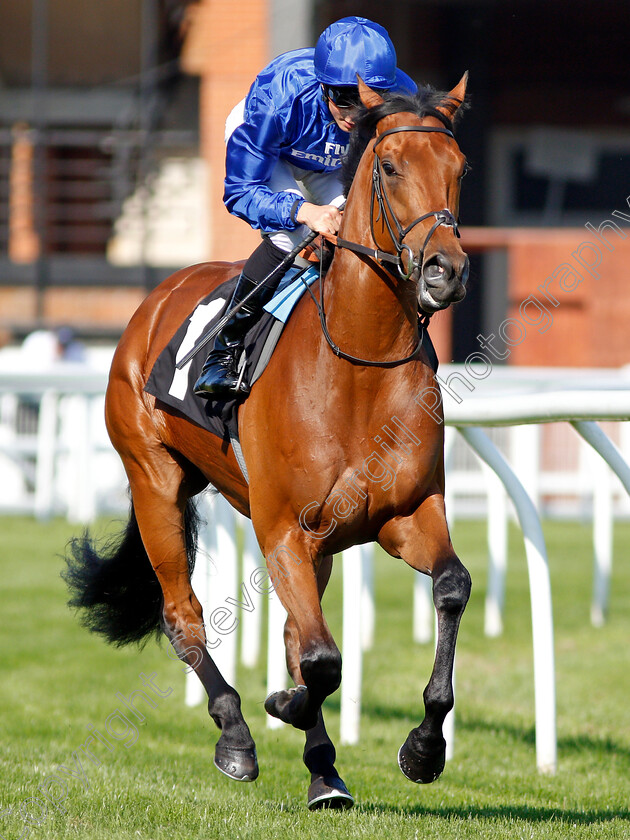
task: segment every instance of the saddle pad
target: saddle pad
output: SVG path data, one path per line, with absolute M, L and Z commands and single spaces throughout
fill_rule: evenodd
M 226 441 L 238 437 L 238 409 L 241 399 L 207 400 L 194 394 L 192 389 L 200 374 L 211 344 L 201 350 L 179 371 L 175 365 L 223 315 L 227 304 L 231 299 L 238 275 L 222 284 L 201 301 L 180 327 L 156 360 L 144 390 L 153 395 L 162 403 L 177 410 L 193 422 Z M 299 269 L 294 267 L 284 277 L 274 297 L 266 306 L 262 316 L 246 335 L 244 356 L 240 362 L 246 366 L 244 374 L 251 386 L 260 376 L 268 362 L 291 312 L 305 290 L 305 282 L 311 284 L 318 276 L 318 272 L 311 268 L 300 278 L 295 279 Z
M 306 289 L 304 284 L 311 285 L 319 276 L 318 268 L 308 267 L 299 278 L 293 279 L 300 269 L 295 267 L 288 272 L 274 297 L 263 308 L 281 322 L 286 323 L 295 305 Z

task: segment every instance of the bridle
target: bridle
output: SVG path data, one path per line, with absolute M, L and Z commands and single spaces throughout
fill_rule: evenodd
M 388 130 L 379 135 L 373 146 L 374 157 L 372 171 L 371 206 L 370 222 L 372 239 L 376 242 L 374 227 L 375 220 L 384 219 L 389 234 L 396 251 L 396 255 L 336 237 L 336 246 L 371 256 L 387 268 L 391 265 L 395 265 L 401 278 L 408 281 L 416 270 L 421 271 L 425 251 L 430 239 L 438 228 L 443 225 L 452 227 L 456 237 L 460 237 L 457 220 L 448 209 L 428 212 L 414 220 L 411 224 L 404 228 L 395 214 L 383 183 L 382 163 L 375 149 L 384 138 L 392 134 L 411 131 L 430 133 L 442 133 L 454 138 L 453 132 L 445 128 L 426 126 L 400 126 Z M 412 248 L 402 241 L 419 223 L 435 216 L 435 221 L 426 236 L 422 247 L 415 258 Z M 407 267 L 403 264 L 402 255 L 405 250 L 408 254 Z M 378 213 L 373 212 L 378 201 Z M 396 225 L 394 230 L 390 217 Z
M 392 134 L 411 131 L 441 133 L 454 138 L 453 132 L 445 128 L 422 126 L 403 126 L 390 129 L 382 133 L 375 142 L 373 148 L 374 156 L 372 176 L 371 212 L 371 233 L 375 242 L 374 221 L 374 202 L 376 197 L 379 210 L 377 221 L 383 216 L 390 236 L 397 251 L 398 260 L 397 265 L 399 274 L 403 280 L 409 280 L 416 269 L 421 270 L 425 251 L 430 239 L 440 225 L 451 226 L 456 236 L 460 237 L 457 221 L 448 209 L 429 212 L 417 218 L 404 229 L 394 212 L 383 184 L 382 164 L 379 156 L 376 152 L 376 148 L 385 137 Z M 433 216 L 436 220 L 427 235 L 416 259 L 409 245 L 403 243 L 404 239 L 418 224 Z M 407 270 L 403 270 L 402 252 L 406 250 L 409 255 Z M 396 233 L 392 227 L 390 215 L 396 226 Z
M 388 270 L 390 265 L 396 266 L 399 276 L 404 280 L 410 280 L 415 271 L 421 272 L 426 247 L 437 228 L 443 225 L 452 227 L 456 237 L 460 237 L 457 220 L 448 209 L 428 212 L 417 218 L 408 227 L 403 227 L 394 212 L 384 186 L 381 160 L 375 149 L 385 137 L 392 134 L 409 131 L 442 133 L 454 139 L 453 133 L 445 128 L 425 126 L 400 126 L 384 131 L 376 140 L 373 146 L 374 158 L 372 172 L 372 182 L 370 206 L 371 234 L 375 243 L 374 221 L 384 218 L 392 243 L 396 250 L 394 254 L 343 239 L 337 236 L 325 236 L 338 247 L 372 257 Z M 330 336 L 326 323 L 321 273 L 320 274 L 320 294 L 319 301 L 315 298 L 309 286 L 306 286 L 318 307 L 323 334 L 335 355 L 353 363 L 389 368 L 403 364 L 417 358 L 421 351 L 426 323 L 422 323 L 418 342 L 412 353 L 403 358 L 390 361 L 372 361 L 353 356 L 342 351 Z M 436 220 L 428 232 L 418 256 L 414 256 L 413 249 L 402 241 L 417 225 L 433 216 Z M 404 266 L 402 256 L 405 250 L 408 254 L 407 267 Z M 378 213 L 375 215 L 375 205 L 378 201 Z M 390 216 L 395 225 L 395 230 L 390 220 Z

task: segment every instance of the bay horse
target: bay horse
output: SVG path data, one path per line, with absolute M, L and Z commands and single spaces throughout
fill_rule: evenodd
M 65 577 L 86 625 L 119 646 L 164 631 L 180 658 L 194 669 L 207 692 L 209 713 L 221 732 L 215 748 L 215 765 L 234 780 L 251 781 L 259 775 L 255 745 L 243 716 L 238 693 L 223 678 L 207 649 L 202 610 L 189 581 L 195 534 L 192 498 L 211 483 L 236 509 L 251 519 L 276 591 L 288 614 L 284 632 L 287 666 L 296 687 L 270 694 L 265 703 L 266 712 L 307 733 L 303 759 L 311 774 L 308 807 L 350 807 L 353 801 L 334 765 L 336 754 L 322 719 L 321 704 L 340 684 L 342 659 L 319 604 L 331 573 L 333 555 L 355 544 L 376 541 L 390 554 L 431 577 L 439 630 L 434 667 L 424 693 L 425 717 L 401 746 L 397 760 L 404 775 L 414 782 L 430 783 L 441 774 L 446 760 L 442 724 L 453 703 L 452 674 L 457 631 L 470 591 L 470 576 L 454 552 L 445 517 L 442 407 L 423 412 L 417 396 L 436 385 L 418 314 L 438 311 L 464 297 L 469 262 L 456 237 L 460 182 L 467 164 L 452 134 L 452 122 L 465 97 L 467 75 L 447 96 L 425 91 L 414 98 L 397 95 L 384 98 L 358 81 L 365 112 L 350 140 L 356 162 L 337 246 L 320 295 L 303 295 L 284 331 L 269 364 L 238 412 L 239 435 L 249 476 L 248 485 L 229 444 L 186 419 L 143 390 L 157 356 L 199 302 L 219 284 L 238 273 L 242 264 L 208 263 L 179 270 L 148 295 L 130 321 L 113 358 L 106 400 L 106 424 L 128 476 L 132 500 L 130 519 L 117 544 L 99 552 L 87 536 L 74 542 Z

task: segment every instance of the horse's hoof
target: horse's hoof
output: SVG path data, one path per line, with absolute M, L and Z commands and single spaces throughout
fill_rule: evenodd
M 243 748 L 222 744 L 220 738 L 215 748 L 214 764 L 222 773 L 235 780 L 245 782 L 253 781 L 260 775 L 255 747 Z
M 298 686 L 293 688 L 272 693 L 265 700 L 264 707 L 268 714 L 279 719 L 288 724 L 305 731 L 314 727 L 318 720 L 318 712 L 310 713 L 306 712 L 308 697 L 308 690 L 306 686 Z
M 429 784 L 436 780 L 441 774 L 445 765 L 445 742 L 443 741 L 442 746 L 435 752 L 428 754 L 423 754 L 413 750 L 409 745 L 407 740 L 398 751 L 398 764 L 403 774 L 414 783 Z
M 326 776 L 318 775 L 311 784 L 308 791 L 308 809 L 312 811 L 322 809 L 335 809 L 346 810 L 351 808 L 354 803 L 354 799 L 347 789 L 343 781 L 337 776 Z

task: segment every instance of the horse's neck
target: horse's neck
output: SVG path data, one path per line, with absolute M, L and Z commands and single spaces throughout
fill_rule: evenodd
M 343 351 L 373 360 L 382 360 L 406 356 L 417 343 L 417 303 L 414 284 L 402 280 L 369 258 L 363 257 L 347 249 L 338 249 L 326 281 L 325 305 L 327 321 L 334 340 L 338 343 L 336 336 L 344 340 Z M 344 229 L 344 238 L 374 247 L 369 238 L 358 236 L 356 229 Z

